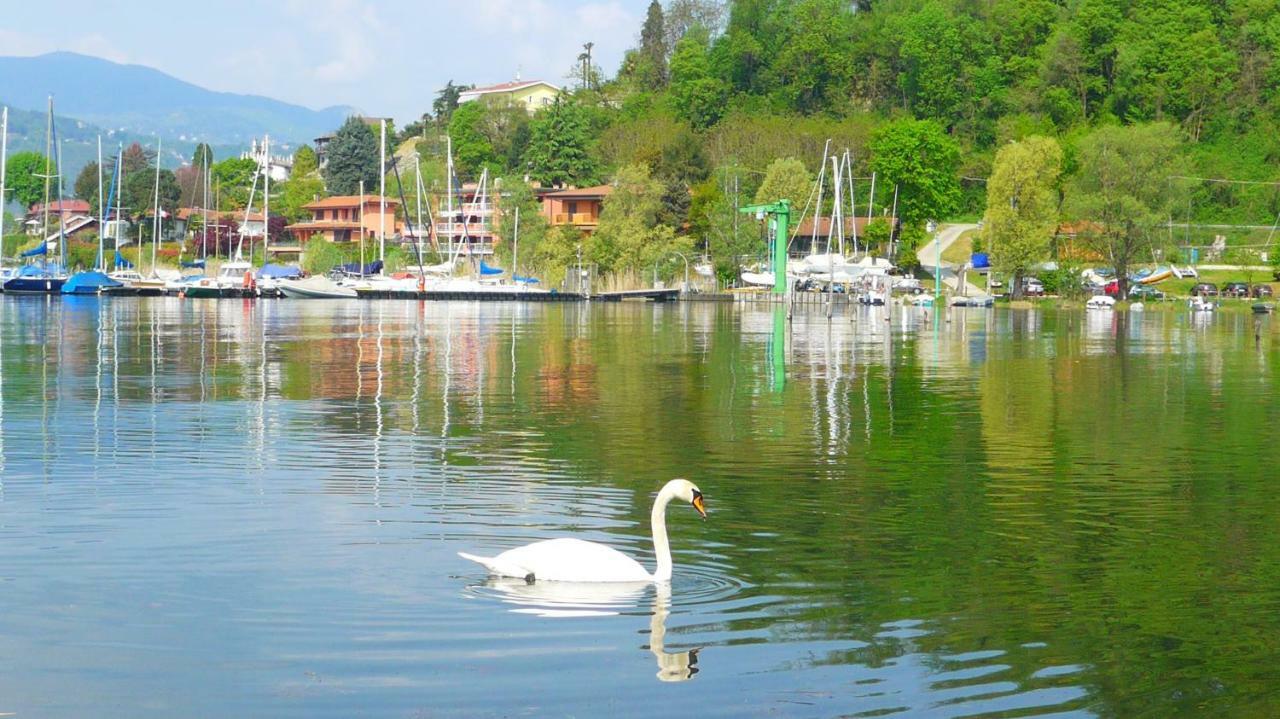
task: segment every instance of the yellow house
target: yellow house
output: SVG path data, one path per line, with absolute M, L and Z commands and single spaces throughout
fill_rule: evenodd
M 552 104 L 561 91 L 558 87 L 544 81 L 533 80 L 529 81 L 516 80 L 511 82 L 484 87 L 479 87 L 461 92 L 458 99 L 459 103 L 480 100 L 502 104 L 509 103 L 524 107 L 529 114 Z

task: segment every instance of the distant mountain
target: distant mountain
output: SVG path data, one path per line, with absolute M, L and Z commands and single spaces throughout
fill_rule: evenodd
M 104 157 L 113 156 L 118 145 L 128 146 L 136 141 L 152 151 L 156 145 L 156 137 L 128 131 L 107 130 L 79 119 L 65 116 L 55 97 L 55 121 L 57 134 L 62 146 L 62 161 L 66 192 L 71 195 L 76 176 L 85 165 L 97 158 L 97 137 L 102 137 Z M 0 97 L 0 106 L 9 106 L 8 151 L 10 155 L 23 151 L 35 151 L 43 154 L 46 150 L 47 115 L 45 110 L 21 110 L 6 97 Z M 161 166 L 175 168 L 190 160 L 195 150 L 195 141 L 164 139 Z M 236 156 L 249 147 L 249 143 L 239 144 L 211 144 L 215 161 Z
M 248 146 L 252 138 L 268 133 L 278 140 L 294 144 L 309 143 L 313 138 L 334 131 L 354 110 L 343 106 L 316 110 L 263 97 L 210 91 L 145 66 L 119 64 L 103 59 L 66 52 L 57 52 L 34 57 L 0 57 L 0 78 L 4 78 L 0 91 L 14 107 L 41 112 L 50 93 L 54 93 L 57 112 L 103 128 L 139 135 L 158 135 L 168 140 L 204 141 L 214 145 Z

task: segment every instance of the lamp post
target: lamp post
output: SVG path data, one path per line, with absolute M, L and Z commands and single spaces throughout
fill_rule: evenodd
M 933 234 L 935 243 L 935 294 L 934 301 L 936 306 L 940 298 L 941 273 L 940 268 L 940 240 L 936 224 L 933 220 L 929 220 L 926 228 L 929 233 Z
M 684 262 L 684 282 L 681 291 L 687 293 L 689 285 L 689 274 L 690 264 L 688 258 L 682 253 L 675 250 L 671 250 L 666 253 L 655 260 L 654 269 L 654 287 L 657 287 L 658 278 L 657 269 L 660 262 L 668 257 L 672 255 L 679 256 Z

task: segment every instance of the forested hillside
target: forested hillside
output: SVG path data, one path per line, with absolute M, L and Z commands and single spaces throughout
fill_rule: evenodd
M 455 103 L 456 88 L 446 89 L 423 121 L 405 129 L 406 138 L 433 126 L 450 131 L 462 172 L 474 176 L 485 165 L 498 174 L 527 175 L 545 184 L 584 185 L 625 177 L 642 198 L 652 226 L 592 240 L 601 259 L 618 255 L 603 242 L 648 242 L 674 235 L 723 257 L 750 250 L 759 236 L 732 232 L 733 206 L 751 202 L 771 174 L 769 193 L 786 186 L 802 206 L 829 138 L 835 150 L 850 149 L 862 199 L 867 198 L 872 171 L 880 178 L 876 212 L 898 186 L 905 244 L 920 241 L 924 219 L 983 215 L 997 148 L 1034 135 L 1053 139 L 1063 158 L 1047 181 L 1056 192 L 1061 219 L 1075 219 L 1089 205 L 1081 179 L 1081 150 L 1100 129 L 1120 127 L 1119 142 L 1173 143 L 1167 157 L 1152 165 L 1145 181 L 1162 185 L 1162 191 L 1144 202 L 1147 241 L 1169 250 L 1210 241 L 1206 233 L 1226 232 L 1232 244 L 1260 244 L 1259 232 L 1167 227 L 1170 222 L 1271 225 L 1280 209 L 1276 185 L 1209 183 L 1184 177 L 1274 182 L 1280 173 L 1280 0 L 734 0 L 676 0 L 652 6 L 621 68 L 577 68 L 573 96 L 530 119 L 512 108 Z M 423 154 L 439 153 L 433 140 L 423 142 Z M 1164 130 L 1131 133 L 1152 124 Z

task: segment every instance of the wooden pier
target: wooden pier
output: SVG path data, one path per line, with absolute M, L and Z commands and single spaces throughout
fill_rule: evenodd
M 592 296 L 591 300 L 606 302 L 633 301 L 650 302 L 667 302 L 674 301 L 680 298 L 680 291 L 677 287 L 668 289 L 655 289 L 609 292 Z
M 361 299 L 394 299 L 444 301 L 529 302 L 577 302 L 586 299 L 583 295 L 575 293 L 547 292 L 476 292 L 422 291 L 368 290 L 357 289 L 357 297 Z

